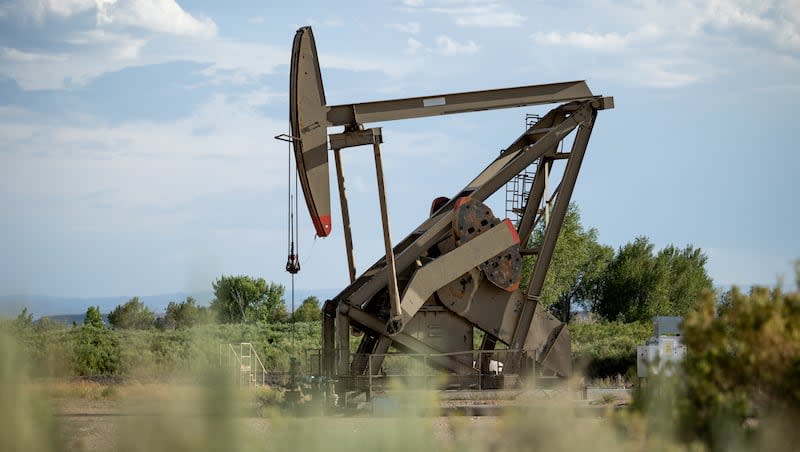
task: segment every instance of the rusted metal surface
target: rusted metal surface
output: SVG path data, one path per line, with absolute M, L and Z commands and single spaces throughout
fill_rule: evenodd
M 443 255 L 421 267 L 413 275 L 404 292 L 401 304 L 404 323 L 410 321 L 431 296 L 435 292 L 445 284 L 455 280 L 476 267 L 498 253 L 505 253 L 510 247 L 518 246 L 518 238 L 516 232 L 510 224 L 503 222 L 481 234 L 475 236 L 469 241 L 458 246 L 450 252 Z
M 456 214 L 454 221 L 453 230 L 459 244 L 463 244 L 499 224 L 500 220 L 494 215 L 490 208 L 483 203 L 468 197 L 457 200 L 455 207 Z M 487 280 L 504 290 L 511 291 L 518 289 L 520 283 L 522 262 L 519 244 L 510 247 L 479 265 L 484 272 Z M 516 231 L 511 225 L 511 229 L 516 233 Z

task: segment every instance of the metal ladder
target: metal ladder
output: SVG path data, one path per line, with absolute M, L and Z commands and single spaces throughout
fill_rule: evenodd
M 243 342 L 238 344 L 238 348 L 233 344 L 220 345 L 220 366 L 234 368 L 238 376 L 237 380 L 240 387 L 267 386 L 267 372 L 254 346 L 248 342 Z
M 515 224 L 517 224 L 523 215 L 536 172 L 537 162 L 535 162 L 511 179 L 505 186 L 506 197 L 505 204 L 505 212 L 507 218 L 515 218 Z M 525 130 L 530 129 L 541 117 L 537 114 L 526 114 L 525 119 Z

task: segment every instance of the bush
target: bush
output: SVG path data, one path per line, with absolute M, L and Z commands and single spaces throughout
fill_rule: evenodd
M 628 376 L 635 375 L 636 357 L 636 346 L 643 345 L 653 334 L 652 322 L 638 322 L 630 323 L 601 321 L 592 323 L 582 322 L 573 322 L 569 325 L 572 341 L 573 362 L 576 370 L 583 370 L 586 376 L 593 379 L 611 377 L 618 375 Z
M 75 374 L 80 376 L 113 375 L 118 373 L 120 368 L 120 356 L 118 342 L 114 334 L 106 329 L 88 325 L 74 328 L 71 332 L 71 340 L 73 344 L 72 363 Z
M 686 317 L 683 327 L 683 339 L 688 351 L 684 363 L 686 398 L 680 409 L 684 435 L 703 439 L 712 444 L 723 443 L 731 430 L 740 428 L 747 418 L 764 419 L 800 419 L 800 304 L 800 293 L 783 294 L 780 289 L 755 288 L 749 296 L 734 288 L 721 306 L 712 293 L 707 293 L 701 298 L 699 310 Z

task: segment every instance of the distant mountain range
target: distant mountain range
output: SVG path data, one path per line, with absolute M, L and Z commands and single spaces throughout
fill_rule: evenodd
M 24 307 L 37 318 L 42 317 L 59 317 L 59 320 L 70 323 L 78 315 L 81 322 L 88 306 L 97 306 L 103 314 L 109 314 L 115 307 L 128 301 L 133 296 L 116 296 L 81 298 L 77 297 L 66 297 L 47 295 L 0 295 L 0 315 L 7 317 L 16 317 Z M 170 301 L 181 302 L 188 296 L 194 297 L 200 305 L 209 305 L 214 296 L 212 291 L 204 292 L 178 292 L 163 294 L 139 296 L 139 300 L 156 313 L 163 313 Z M 315 296 L 322 302 L 338 293 L 338 289 L 295 290 L 295 303 L 297 308 L 306 297 Z M 288 309 L 292 310 L 288 292 L 284 297 Z

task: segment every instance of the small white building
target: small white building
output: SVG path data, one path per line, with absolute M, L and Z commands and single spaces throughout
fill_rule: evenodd
M 662 372 L 670 373 L 669 367 L 681 362 L 684 356 L 686 348 L 682 343 L 680 327 L 683 317 L 654 317 L 655 329 L 655 335 L 647 341 L 645 345 L 637 346 L 637 377 L 644 378 L 658 374 Z

